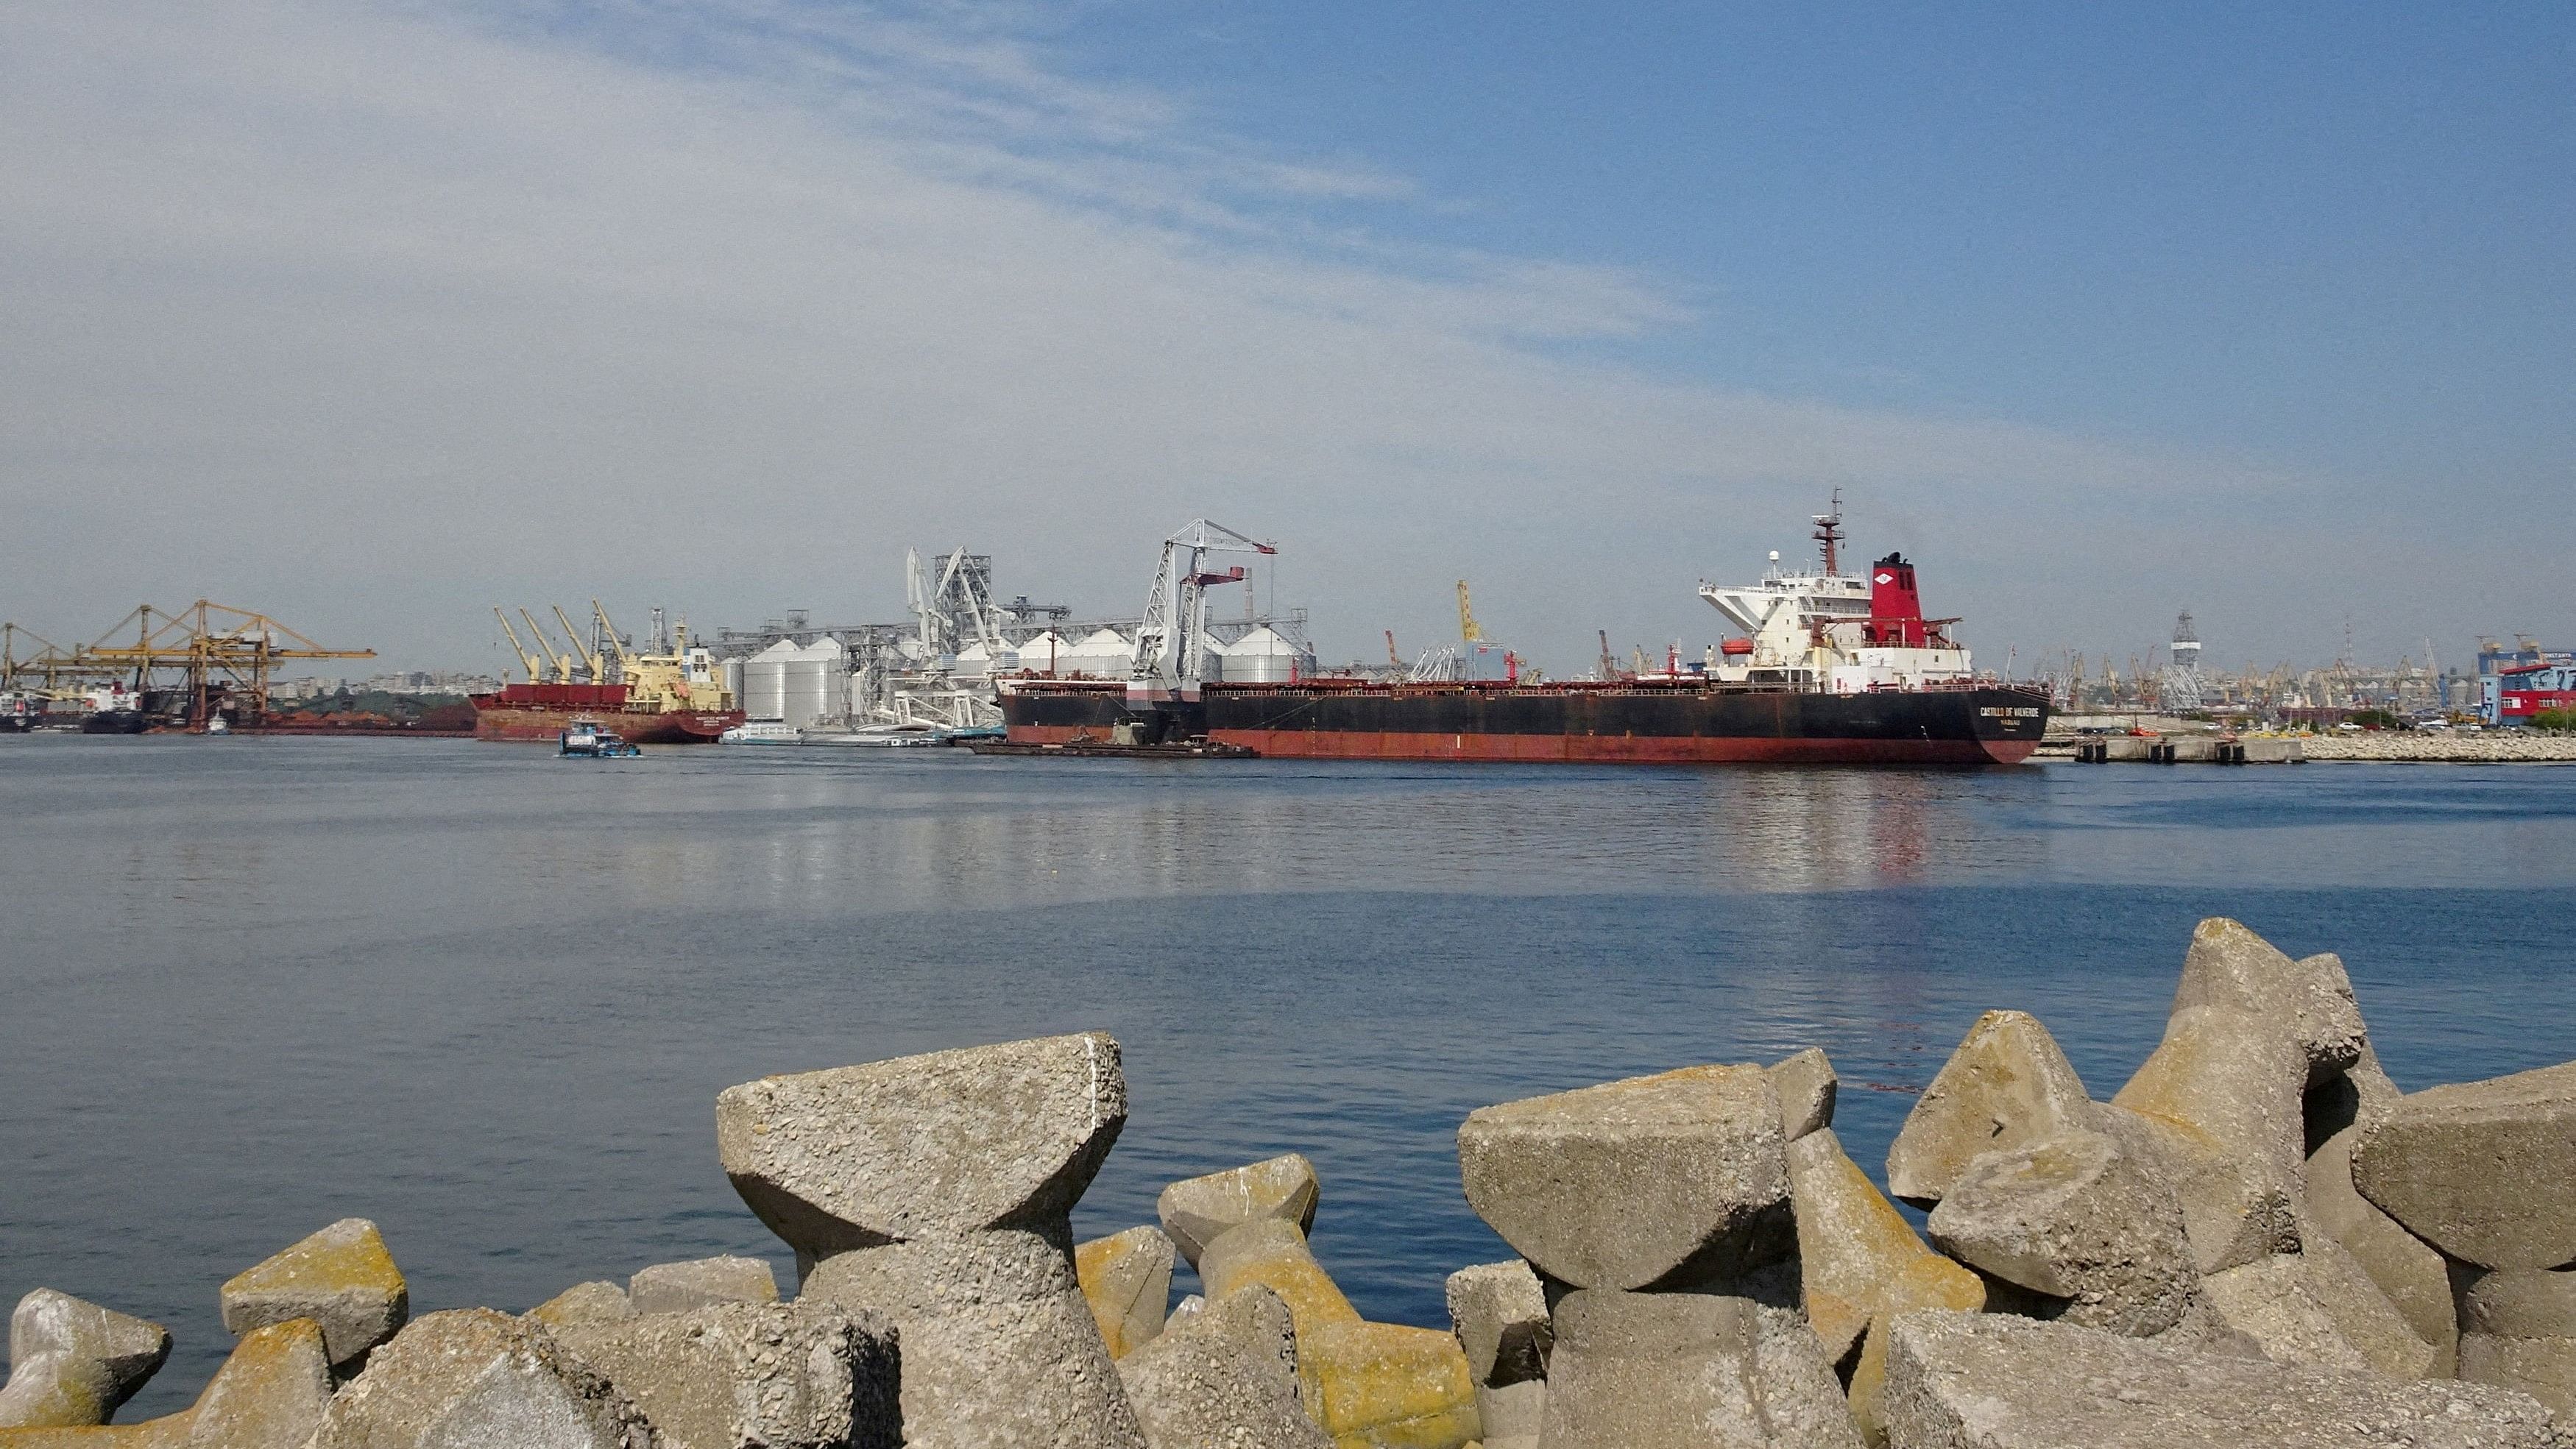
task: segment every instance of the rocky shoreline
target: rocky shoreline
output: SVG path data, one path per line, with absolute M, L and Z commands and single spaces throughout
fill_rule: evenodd
M 2576 1064 L 2402 1095 L 2380 1070 L 2339 959 L 2292 960 L 2234 921 L 2208 920 L 2193 933 L 2162 1042 L 2118 1093 L 2096 1101 L 2039 1020 L 2010 1010 L 1981 1017 L 1913 1107 L 1889 1153 L 1883 1194 L 1833 1134 L 1836 1076 L 1820 1050 L 1761 1065 L 1700 1065 L 1476 1110 L 1457 1133 L 1465 1198 L 1519 1256 L 1450 1274 L 1446 1329 L 1365 1321 L 1307 1242 L 1323 1196 L 1311 1163 L 1295 1154 L 1167 1186 L 1152 1224 L 1076 1244 L 1068 1216 L 1117 1139 L 1128 1109 L 1118 1043 L 1095 1032 L 744 1082 L 717 1098 L 718 1158 L 750 1209 L 795 1251 L 801 1282 L 786 1301 L 766 1263 L 737 1257 L 646 1266 L 624 1283 L 586 1282 L 518 1315 L 482 1307 L 410 1316 L 406 1282 L 372 1223 L 335 1222 L 221 1285 L 233 1352 L 190 1410 L 130 1426 L 111 1420 L 169 1355 L 160 1326 L 42 1288 L 13 1314 L 0 1449 L 475 1449 L 1698 1449 L 2052 1449 L 2057 1446 L 2576 1448 Z M 1205 1290 L 1167 1311 L 1175 1262 L 1188 1262 Z M 1930 1209 L 1920 1234 L 1887 1193 Z

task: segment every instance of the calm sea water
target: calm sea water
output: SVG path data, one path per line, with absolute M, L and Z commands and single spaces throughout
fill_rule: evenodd
M 170 1324 L 175 1358 L 126 1418 L 184 1406 L 229 1346 L 214 1311 L 220 1280 L 337 1216 L 375 1218 L 412 1283 L 414 1308 L 532 1305 L 575 1281 L 726 1250 L 789 1259 L 732 1194 L 714 1159 L 712 1098 L 736 1080 L 1094 1026 L 1124 1043 L 1133 1115 L 1075 1223 L 1085 1237 L 1148 1221 L 1165 1181 L 1293 1149 L 1315 1158 L 1324 1184 L 1317 1252 L 1371 1317 L 1440 1325 L 1445 1273 L 1506 1254 L 1459 1195 L 1452 1133 L 1474 1106 L 1652 1070 L 1826 1047 L 1845 1079 L 1839 1130 L 1873 1172 L 1914 1094 L 1982 1009 L 2038 1012 L 2103 1097 L 2153 1046 L 2192 922 L 2235 914 L 2292 952 L 2342 952 L 2391 1073 L 2410 1088 L 2563 1060 L 2576 1033 L 2576 769 L 2331 766 L 2255 769 L 2054 766 L 1974 773 L 979 760 L 961 753 L 695 749 L 602 763 L 473 742 L 35 738 L 0 738 L 0 1302 L 46 1284 Z

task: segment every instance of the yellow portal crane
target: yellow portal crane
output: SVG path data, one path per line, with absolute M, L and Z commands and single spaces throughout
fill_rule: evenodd
M 498 605 L 493 610 L 514 651 L 519 657 L 531 683 L 543 682 L 543 664 L 539 657 L 526 649 L 509 623 L 505 613 Z
M 556 682 L 569 683 L 573 681 L 573 660 L 571 656 L 557 652 L 550 638 L 546 637 L 536 619 L 528 609 L 523 607 L 518 611 L 529 628 L 539 648 L 544 651 L 556 674 Z
M 1484 635 L 1472 613 L 1468 581 L 1463 578 L 1457 581 L 1456 589 L 1462 637 L 1463 642 L 1472 644 L 1484 641 Z
M 265 616 L 202 599 L 175 614 L 142 604 L 97 642 L 71 652 L 64 661 L 66 671 L 101 677 L 131 677 L 138 691 L 150 687 L 156 672 L 176 671 L 187 694 L 193 726 L 204 729 L 216 698 L 229 699 L 248 726 L 261 724 L 268 713 L 271 671 L 278 660 L 373 659 L 373 650 L 330 650 Z M 131 643 L 108 642 L 126 637 L 131 624 Z

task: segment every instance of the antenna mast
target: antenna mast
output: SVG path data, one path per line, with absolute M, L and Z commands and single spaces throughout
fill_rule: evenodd
M 1839 486 L 1833 490 L 1829 514 L 1812 516 L 1816 527 L 1813 537 L 1821 545 L 1825 575 L 1838 576 L 1838 548 L 1843 536 L 1841 529 L 1842 518 Z

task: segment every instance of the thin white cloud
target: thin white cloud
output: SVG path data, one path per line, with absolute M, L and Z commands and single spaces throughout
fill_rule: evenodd
M 1376 169 L 1273 154 L 1152 93 L 1074 79 L 1049 62 L 1042 12 L 632 0 L 552 7 L 22 0 L 0 20 L 0 287 L 10 338 L 0 357 L 0 493 L 11 505 L 6 611 L 72 634 L 141 598 L 215 593 L 430 662 L 483 644 L 485 602 L 594 594 L 744 620 L 792 603 L 839 615 L 888 612 L 902 546 L 968 541 L 1000 555 L 1006 586 L 1132 610 L 1154 539 L 1196 511 L 1287 540 L 1285 597 L 1315 604 L 1332 645 L 1438 628 L 1448 578 L 1483 574 L 1482 608 L 1568 663 L 1589 657 L 1592 628 L 1705 633 L 1689 580 L 1754 564 L 1828 485 L 1847 482 L 1893 543 L 1942 550 L 1930 576 L 2003 625 L 2068 618 L 2019 596 L 2034 583 L 2091 575 L 2083 610 L 2136 612 L 2138 584 L 2066 562 L 2090 530 L 2182 551 L 2211 500 L 2287 515 L 2316 481 L 1993 422 L 1900 416 L 1720 391 L 1601 362 L 1566 344 L 1654 335 L 1697 315 L 1682 287 L 1612 267 L 1431 248 L 1351 221 L 1350 205 L 1444 205 Z

